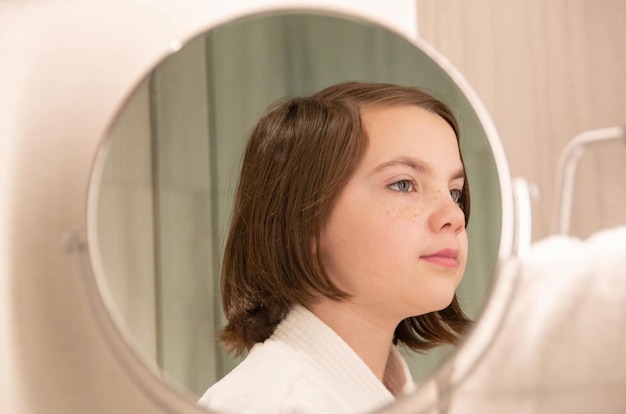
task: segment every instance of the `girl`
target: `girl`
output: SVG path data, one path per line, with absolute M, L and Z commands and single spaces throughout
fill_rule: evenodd
M 462 278 L 467 258 L 466 222 L 469 214 L 469 191 L 460 149 L 457 122 L 447 106 L 419 89 L 388 84 L 350 82 L 332 86 L 309 97 L 291 99 L 274 105 L 258 122 L 251 134 L 244 157 L 222 269 L 222 298 L 228 322 L 220 337 L 229 352 L 248 355 L 243 362 L 206 392 L 199 403 L 218 413 L 362 413 L 378 409 L 414 387 L 406 364 L 396 347 L 400 343 L 417 351 L 456 341 L 469 322 L 459 306 L 454 293 Z

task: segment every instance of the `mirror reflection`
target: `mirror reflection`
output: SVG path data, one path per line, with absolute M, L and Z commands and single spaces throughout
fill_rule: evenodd
M 486 134 L 467 98 L 446 72 L 426 53 L 397 34 L 370 24 L 343 17 L 301 13 L 256 16 L 224 24 L 198 37 L 157 66 L 134 90 L 113 124 L 109 134 L 98 200 L 98 240 L 109 292 L 137 348 L 159 367 L 169 382 L 198 396 L 240 362 L 224 353 L 215 337 L 224 323 L 219 294 L 220 263 L 243 149 L 251 127 L 268 105 L 283 97 L 307 95 L 335 83 L 353 80 L 420 86 L 448 104 L 460 122 L 461 146 L 472 194 L 472 215 L 468 226 L 469 258 L 464 278 L 457 292 L 462 309 L 472 318 L 477 318 L 486 297 L 496 263 L 500 231 L 500 194 L 495 164 Z M 419 354 L 407 353 L 407 361 L 416 382 L 432 371 L 451 350 L 443 348 Z

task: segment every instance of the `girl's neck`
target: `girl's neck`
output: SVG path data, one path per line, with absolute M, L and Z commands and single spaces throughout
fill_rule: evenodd
M 371 310 L 345 300 L 338 301 L 327 298 L 321 298 L 320 300 L 307 306 L 310 311 L 331 328 L 354 350 L 382 383 L 395 330 L 395 325 L 386 321 Z

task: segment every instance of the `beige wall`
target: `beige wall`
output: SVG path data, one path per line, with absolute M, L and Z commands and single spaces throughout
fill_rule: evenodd
M 557 160 L 569 139 L 585 130 L 626 124 L 626 2 L 622 0 L 508 0 L 418 0 L 419 35 L 444 54 L 464 75 L 484 102 L 501 136 L 513 175 L 524 177 L 537 185 L 540 194 L 533 202 L 533 239 L 537 240 L 551 234 L 551 213 Z M 618 142 L 587 151 L 578 164 L 571 233 L 578 236 L 587 236 L 598 229 L 626 223 L 626 196 L 624 192 L 626 175 L 626 145 Z

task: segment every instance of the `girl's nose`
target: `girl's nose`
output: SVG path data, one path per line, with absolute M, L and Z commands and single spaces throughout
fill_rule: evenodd
M 456 234 L 462 231 L 465 227 L 465 216 L 459 204 L 455 202 L 449 194 L 444 194 L 435 202 L 436 204 L 433 213 L 430 218 L 430 223 L 431 227 L 434 232 L 451 231 Z

